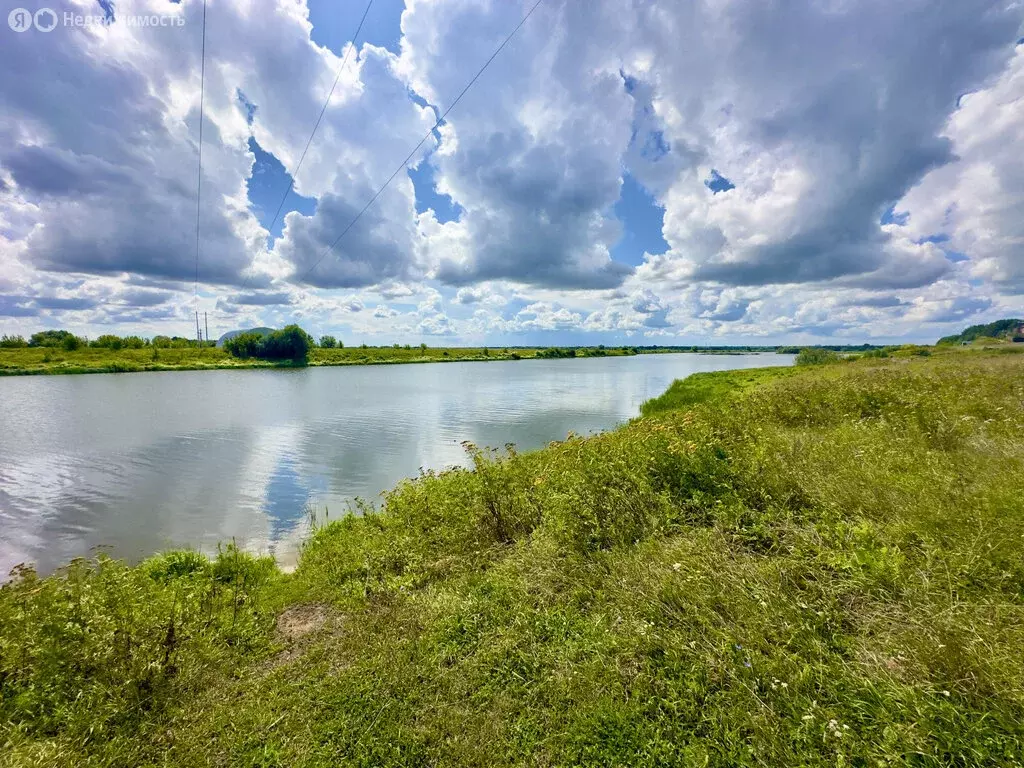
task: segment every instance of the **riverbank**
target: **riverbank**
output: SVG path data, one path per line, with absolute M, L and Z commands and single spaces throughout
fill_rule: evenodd
M 475 469 L 425 475 L 390 492 L 385 510 L 326 524 L 307 542 L 294 575 L 230 548 L 215 559 L 175 552 L 131 568 L 113 561 L 77 562 L 63 574 L 39 580 L 30 573 L 0 591 L 0 753 L 10 765 L 670 765 L 1014 765 L 1024 755 L 1024 356 L 953 352 L 927 357 L 872 359 L 769 373 L 710 374 L 675 385 L 642 418 L 616 431 L 501 458 L 476 452 Z
M 239 359 L 216 347 L 176 348 L 109 349 L 87 347 L 71 351 L 55 348 L 32 348 L 0 349 L 0 375 L 44 375 L 194 370 L 292 368 L 297 366 L 291 363 L 275 363 L 253 358 Z M 308 366 L 329 366 L 504 361 L 535 359 L 608 357 L 638 354 L 631 348 L 582 347 L 578 348 L 463 348 L 404 347 L 375 347 L 315 348 L 310 351 Z

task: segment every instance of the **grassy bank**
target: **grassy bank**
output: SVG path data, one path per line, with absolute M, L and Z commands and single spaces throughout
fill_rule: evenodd
M 55 348 L 32 348 L 0 349 L 0 375 L 30 375 L 257 368 L 293 367 L 256 359 L 239 359 L 216 347 L 159 349 L 150 347 L 141 349 L 114 349 L 84 347 L 71 351 Z M 635 353 L 629 348 L 574 348 L 570 350 L 543 348 L 429 348 L 403 347 L 347 347 L 339 349 L 314 348 L 310 351 L 309 366 L 328 366 L 511 360 L 562 357 L 597 357 L 631 355 Z
M 132 568 L 111 561 L 83 562 L 42 581 L 27 573 L 0 591 L 0 763 L 8 765 L 224 765 L 291 766 L 385 765 L 1012 766 L 1024 759 L 1024 355 L 950 354 L 929 357 L 869 359 L 783 372 L 713 375 L 675 386 L 644 417 L 617 431 L 501 458 L 477 451 L 475 469 L 425 475 L 390 492 L 384 510 L 334 522 L 314 534 L 292 575 L 230 549 L 215 560 L 176 552 Z

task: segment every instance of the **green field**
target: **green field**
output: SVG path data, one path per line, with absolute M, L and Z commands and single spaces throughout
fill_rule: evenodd
M 953 351 L 941 354 L 866 359 L 777 371 L 693 377 L 644 410 L 650 415 L 613 432 L 561 442 L 528 454 L 475 453 L 475 469 L 424 475 L 389 492 L 384 509 L 323 524 L 308 542 L 293 575 L 228 547 L 215 559 L 174 552 L 131 567 L 110 560 L 82 561 L 44 580 L 27 571 L 0 591 L 0 765 L 231 766 L 1012 766 L 1024 764 L 1024 355 Z
M 11 349 L 0 348 L 0 375 L 63 374 L 187 370 L 289 367 L 289 365 L 254 359 L 239 359 L 216 347 L 113 349 L 86 347 L 69 352 L 60 348 L 27 347 Z M 309 366 L 323 366 L 531 359 L 549 353 L 549 348 L 446 348 L 390 347 L 350 347 L 330 349 L 315 347 L 310 351 Z M 575 357 L 616 356 L 633 353 L 631 349 L 590 347 L 573 349 Z

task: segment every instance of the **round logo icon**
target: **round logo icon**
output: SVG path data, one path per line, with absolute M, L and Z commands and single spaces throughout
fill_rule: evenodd
M 57 25 L 58 21 L 56 13 L 51 8 L 41 8 L 35 12 L 33 19 L 35 27 L 42 32 L 51 32 Z
M 17 32 L 24 32 L 31 28 L 33 24 L 33 16 L 31 12 L 23 8 L 15 8 L 9 12 L 8 19 L 8 24 L 11 29 Z

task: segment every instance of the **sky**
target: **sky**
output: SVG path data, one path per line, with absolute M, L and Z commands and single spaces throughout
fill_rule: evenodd
M 533 5 L 534 0 L 373 0 L 286 0 L 207 0 L 204 60 L 202 0 L 17 0 L 40 23 L 25 25 L 14 9 L 0 31 L 0 257 L 0 334 L 23 334 L 60 327 L 91 337 L 104 333 L 194 336 L 194 311 L 207 315 L 211 337 L 233 329 L 298 323 L 315 335 L 333 334 L 347 344 L 748 344 L 928 342 L 972 324 L 1024 313 L 1024 1 L 999 0 L 544 0 L 454 107 L 459 94 Z M 311 141 L 311 134 L 336 77 L 338 81 Z

